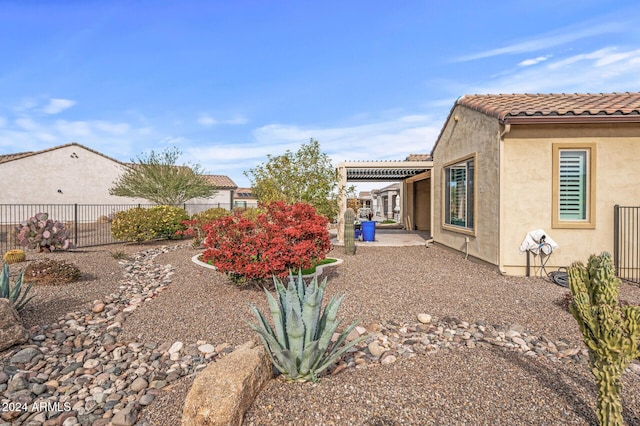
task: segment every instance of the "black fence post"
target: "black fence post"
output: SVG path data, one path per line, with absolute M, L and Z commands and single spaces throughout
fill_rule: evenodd
M 616 271 L 616 275 L 620 277 L 619 266 L 619 224 L 620 226 L 619 219 L 619 208 L 620 206 L 616 204 L 614 207 L 614 225 L 613 234 L 614 232 L 613 251 L 614 263 Z
M 77 248 L 78 245 L 78 203 L 74 204 L 74 244 Z

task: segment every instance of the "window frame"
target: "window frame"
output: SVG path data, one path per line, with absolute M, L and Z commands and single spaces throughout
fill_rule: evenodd
M 477 183 L 478 169 L 477 152 L 473 153 L 448 162 L 443 165 L 441 179 L 442 177 L 442 198 L 441 225 L 442 229 L 467 235 L 476 236 L 477 228 L 477 207 L 478 199 L 477 195 L 478 187 Z M 446 218 L 448 206 L 447 203 L 447 196 L 449 189 L 447 186 L 447 170 L 452 166 L 461 163 L 466 163 L 471 160 L 473 161 L 473 207 L 473 219 L 472 228 L 446 223 Z
M 596 143 L 573 144 L 567 143 L 556 143 L 552 145 L 553 150 L 552 193 L 552 228 L 559 229 L 595 229 L 596 219 Z M 585 202 L 585 207 L 586 211 L 584 220 L 564 220 L 560 218 L 560 153 L 563 151 L 580 151 L 586 153 L 586 183 L 585 194 L 587 198 Z

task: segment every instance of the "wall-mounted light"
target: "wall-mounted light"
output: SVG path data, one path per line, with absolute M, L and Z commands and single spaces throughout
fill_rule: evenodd
M 64 192 L 60 189 L 58 189 L 57 192 L 61 194 Z

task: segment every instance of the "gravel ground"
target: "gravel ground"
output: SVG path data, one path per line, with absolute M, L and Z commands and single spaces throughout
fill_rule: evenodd
M 506 425 L 595 424 L 595 386 L 585 363 L 562 364 L 486 347 L 479 346 L 473 349 L 447 350 L 364 369 L 349 369 L 338 375 L 325 377 L 317 384 L 288 384 L 274 379 L 259 396 L 245 418 L 245 425 L 266 425 L 279 424 L 316 425 L 477 424 Z M 334 293 L 347 294 L 338 315 L 347 323 L 361 317 L 363 324 L 386 321 L 415 322 L 417 313 L 428 313 L 436 317 L 453 316 L 468 322 L 480 320 L 497 325 L 521 324 L 529 333 L 555 340 L 564 339 L 572 346 L 583 347 L 575 320 L 557 304 L 567 290 L 537 278 L 500 276 L 494 268 L 464 260 L 463 256 L 438 246 L 415 247 L 359 247 L 356 256 L 345 256 L 339 246 L 330 255 L 346 260 L 342 265 L 326 269 L 328 280 L 327 298 Z M 123 325 L 122 340 L 165 342 L 206 340 L 216 345 L 225 343 L 234 346 L 254 337 L 245 324 L 251 317 L 247 303 L 253 303 L 264 311 L 267 305 L 260 289 L 240 289 L 230 284 L 222 274 L 196 265 L 189 260 L 197 251 L 185 248 L 157 256 L 157 262 L 175 266 L 173 281 L 167 290 L 135 311 Z M 121 268 L 111 254 L 116 251 L 131 253 L 149 246 L 117 246 L 50 254 L 76 262 L 85 274 L 82 281 L 73 284 L 34 288 L 36 297 L 22 314 L 26 326 L 50 323 L 69 310 L 91 306 L 92 301 L 116 290 Z M 187 378 L 167 389 L 144 412 L 139 424 L 179 425 L 183 401 L 193 378 Z M 640 425 L 640 376 L 628 373 L 624 378 L 623 398 L 627 425 Z M 640 305 L 640 287 L 622 284 L 621 298 Z

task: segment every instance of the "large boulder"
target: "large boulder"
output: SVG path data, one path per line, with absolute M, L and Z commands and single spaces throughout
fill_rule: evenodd
M 3 351 L 15 345 L 24 343 L 28 340 L 29 334 L 23 326 L 20 318 L 16 310 L 10 300 L 5 298 L 0 298 L 0 351 Z
M 247 342 L 223 358 L 211 364 L 197 375 L 187 396 L 183 408 L 182 426 L 204 426 L 241 425 L 244 414 L 264 386 L 273 376 L 273 368 L 267 353 L 263 346 L 254 342 Z

